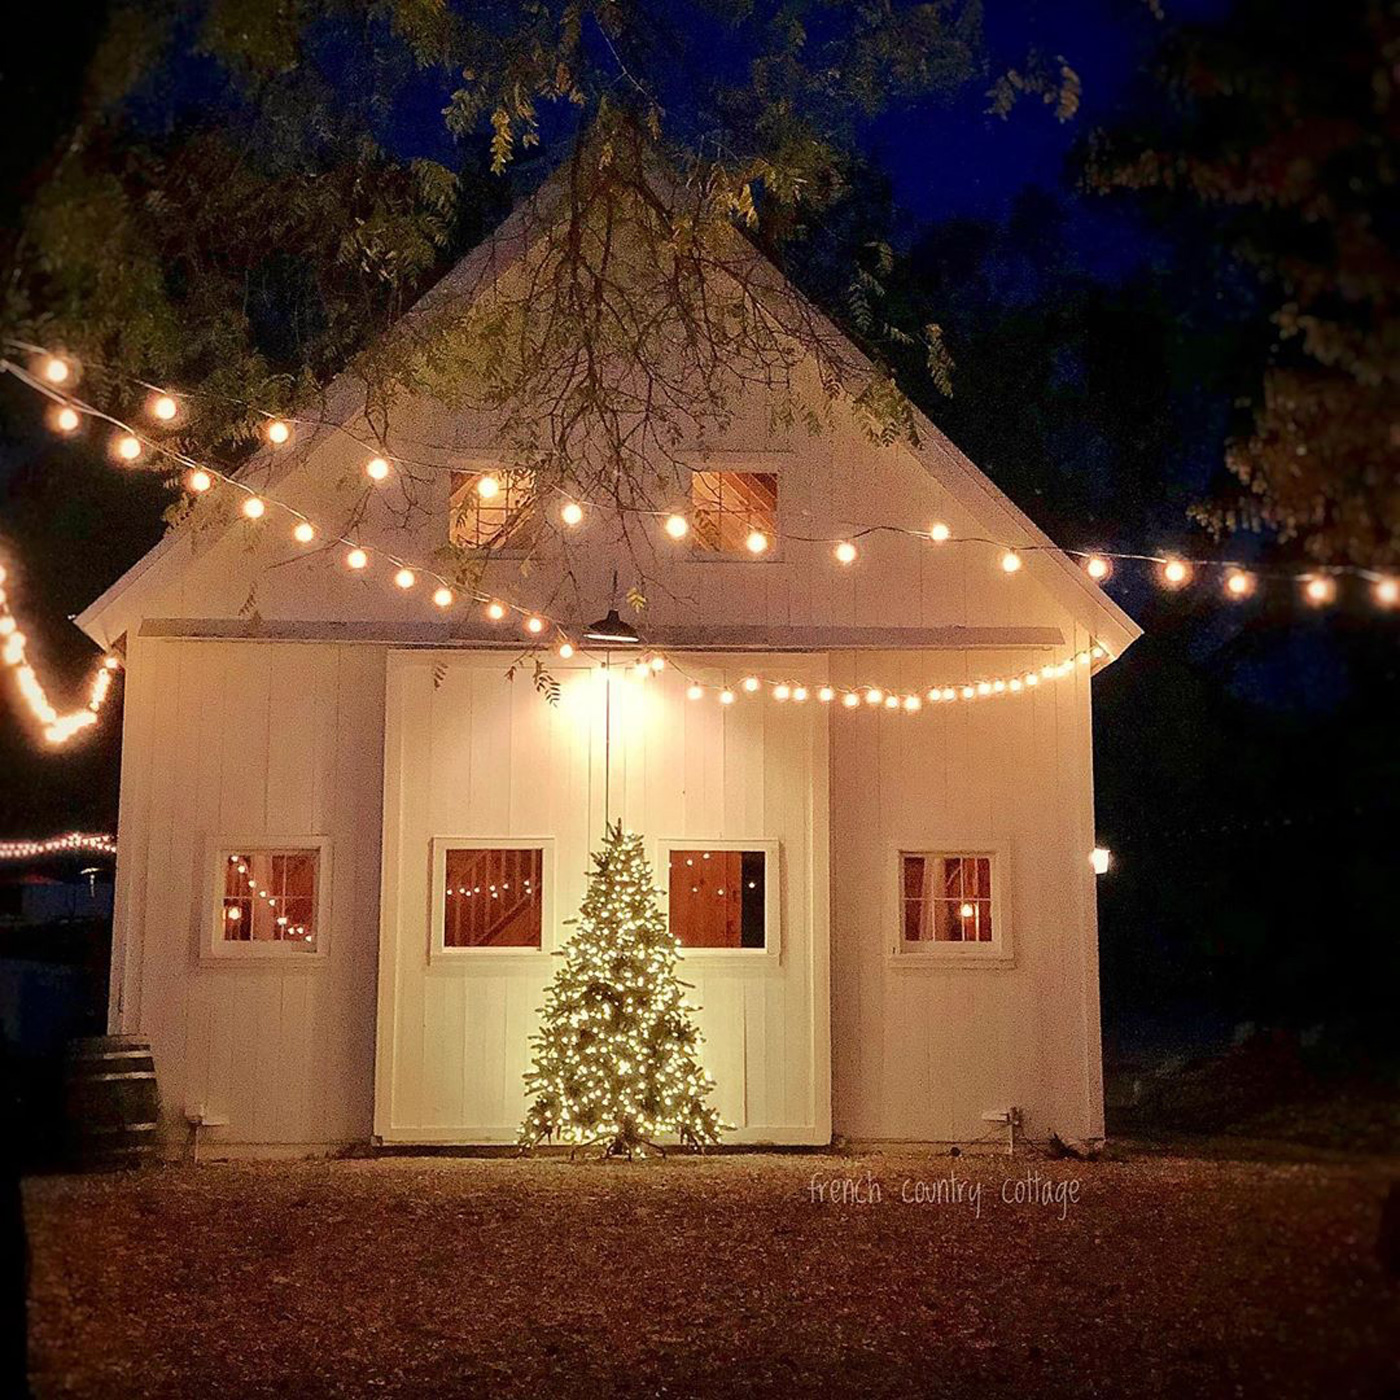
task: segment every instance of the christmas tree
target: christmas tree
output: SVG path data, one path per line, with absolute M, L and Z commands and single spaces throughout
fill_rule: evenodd
M 547 993 L 526 1087 L 532 1102 L 520 1132 L 521 1147 L 530 1148 L 547 1139 L 578 1145 L 605 1143 L 605 1156 L 642 1154 L 668 1132 L 698 1149 L 717 1140 L 722 1124 L 707 1100 L 714 1083 L 696 1058 L 701 1038 L 677 975 L 677 948 L 657 899 L 641 837 L 623 831 L 620 823 L 608 826 L 565 958 Z

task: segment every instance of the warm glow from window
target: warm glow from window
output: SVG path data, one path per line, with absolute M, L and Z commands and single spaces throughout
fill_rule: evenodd
M 691 477 L 691 522 L 697 546 L 707 552 L 738 555 L 764 553 L 777 533 L 778 479 L 777 474 L 728 471 L 694 471 Z
M 767 855 L 765 851 L 711 850 L 701 848 L 672 850 L 669 855 L 669 912 L 671 933 L 684 948 L 733 948 L 764 949 L 766 942 Z
M 526 549 L 532 543 L 539 527 L 534 475 L 530 470 L 516 469 L 488 473 L 452 472 L 450 478 L 449 519 L 449 542 L 468 549 Z
M 942 854 L 904 851 L 900 857 L 901 866 L 902 940 L 905 947 L 935 943 L 984 944 L 994 941 L 991 857 L 987 855 Z
M 319 852 L 314 849 L 243 850 L 224 853 L 221 939 L 225 942 L 279 944 L 305 951 L 315 951 L 319 862 Z
M 505 848 L 454 848 L 445 852 L 443 945 L 447 948 L 541 948 L 543 917 L 543 850 L 537 847 Z

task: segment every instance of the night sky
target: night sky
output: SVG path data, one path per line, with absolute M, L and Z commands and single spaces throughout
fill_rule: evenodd
M 1306 616 L 1290 598 L 1228 613 L 1210 598 L 1164 598 L 1127 572 L 1112 588 L 1148 633 L 1095 687 L 1099 838 L 1118 853 L 1117 870 L 1100 883 L 1106 1033 L 1111 1040 L 1224 1034 L 1237 1021 L 1381 1025 L 1397 952 L 1382 882 L 1396 826 L 1397 629 L 1361 609 Z M 1094 125 L 1113 125 L 1161 101 L 1147 71 L 1164 28 L 1141 0 L 1049 0 L 986 7 L 991 68 L 1016 64 L 1029 49 L 1065 57 L 1084 80 L 1081 113 L 1063 125 L 1039 102 L 1027 99 L 1005 120 L 986 115 L 982 83 L 952 103 L 931 101 L 881 117 L 865 134 L 871 160 L 887 175 L 896 205 L 894 235 L 922 286 L 936 290 L 958 370 L 953 401 L 924 403 L 959 445 L 1065 546 L 1208 549 L 1184 509 L 1218 470 L 1233 387 L 1201 349 L 1251 310 L 1212 284 L 1209 230 L 1156 227 L 1129 201 L 1080 191 L 1073 158 Z M 33 398 L 0 384 L 0 553 L 23 568 L 16 596 L 38 670 L 62 696 L 78 694 L 93 662 L 91 645 L 66 621 L 158 539 L 165 492 L 146 477 L 119 477 L 99 453 L 52 441 L 41 429 Z M 0 196 L 8 224 L 50 155 L 99 27 L 100 7 L 75 7 L 58 44 L 45 16 L 10 19 L 0 71 Z M 44 754 L 7 697 L 0 709 L 0 836 L 42 835 L 77 827 L 115 829 L 120 716 L 110 709 L 88 741 Z M 426 96 L 396 113 L 393 143 L 405 151 L 442 154 L 439 102 Z M 1169 22 L 1213 20 L 1228 10 L 1222 0 L 1168 0 Z M 1359 991 L 1345 967 L 1374 957 L 1378 975 Z

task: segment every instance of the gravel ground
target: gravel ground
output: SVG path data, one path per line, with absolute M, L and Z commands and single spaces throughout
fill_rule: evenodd
M 162 1168 L 132 1177 L 51 1177 L 26 1184 L 33 1247 L 32 1354 L 39 1397 L 594 1396 L 1013 1396 L 1379 1396 L 1400 1394 L 1400 1288 L 1378 1268 L 1374 1247 L 1380 1202 L 1400 1163 L 1251 1163 L 1159 1157 L 1096 1163 L 890 1155 L 863 1156 L 739 1155 L 631 1164 L 422 1158 Z M 962 1200 L 947 1200 L 949 1173 L 964 1184 Z

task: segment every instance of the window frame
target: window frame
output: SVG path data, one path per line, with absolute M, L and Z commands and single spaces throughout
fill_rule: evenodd
M 686 511 L 692 525 L 687 556 L 692 562 L 704 564 L 749 564 L 760 565 L 781 562 L 784 556 L 784 538 L 783 525 L 785 494 L 784 490 L 785 472 L 776 464 L 760 457 L 740 463 L 718 463 L 711 460 L 690 462 L 685 469 Z M 746 475 L 766 475 L 775 477 L 777 498 L 773 514 L 773 529 L 769 547 L 762 555 L 755 555 L 742 548 L 734 551 L 712 550 L 700 545 L 695 527 L 694 480 L 696 473 L 706 474 L 727 473 Z
M 223 963 L 257 961 L 280 961 L 292 966 L 321 964 L 328 957 L 330 942 L 331 839 L 325 835 L 288 835 L 276 834 L 246 838 L 221 836 L 207 843 L 206 863 L 209 873 L 206 898 L 205 935 L 201 941 L 200 960 Z M 222 914 L 226 888 L 226 866 L 229 855 L 241 852 L 273 852 L 311 849 L 316 852 L 315 943 L 310 951 L 283 940 L 229 940 L 222 937 L 224 922 Z
M 444 539 L 449 548 L 461 550 L 466 555 L 491 559 L 525 559 L 533 547 L 531 543 L 507 544 L 498 546 L 463 544 L 454 541 L 452 513 L 453 477 L 459 474 L 478 477 L 489 474 L 500 477 L 510 473 L 525 473 L 534 478 L 538 475 L 533 468 L 513 465 L 493 457 L 460 457 L 447 463 L 447 503 Z M 543 504 L 537 490 L 531 490 L 531 513 L 521 520 L 521 526 L 529 524 L 537 531 L 543 527 L 539 514 Z
M 1012 921 L 1010 916 L 1011 858 L 1009 842 L 959 841 L 924 837 L 891 843 L 888 862 L 887 956 L 892 966 L 952 968 L 956 967 L 1005 968 L 1015 965 Z M 989 859 L 994 937 L 990 942 L 911 942 L 904 939 L 904 905 L 903 862 L 906 855 Z
M 669 929 L 670 925 L 670 854 L 673 850 L 706 848 L 717 851 L 759 851 L 765 855 L 764 919 L 765 925 L 765 945 L 761 948 L 713 948 L 679 947 L 678 956 L 682 962 L 728 961 L 763 965 L 780 961 L 782 946 L 782 872 L 781 839 L 745 839 L 684 836 L 659 838 L 655 844 L 655 866 L 658 873 L 658 885 Z
M 430 838 L 428 960 L 431 965 L 483 959 L 494 961 L 511 958 L 532 961 L 551 956 L 557 949 L 558 941 L 555 914 L 555 837 L 477 836 L 439 836 Z M 535 850 L 541 851 L 540 895 L 541 899 L 541 938 L 539 947 L 504 946 L 448 947 L 445 940 L 446 894 L 446 857 L 450 850 Z

